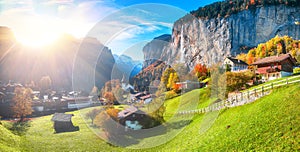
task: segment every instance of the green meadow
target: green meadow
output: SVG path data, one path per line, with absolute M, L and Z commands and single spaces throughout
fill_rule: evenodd
M 132 145 L 126 148 L 114 146 L 107 143 L 96 135 L 94 131 L 98 131 L 101 135 L 101 130 L 97 129 L 91 129 L 90 125 L 91 121 L 85 119 L 84 114 L 92 108 L 69 112 L 74 114 L 73 121 L 74 125 L 80 127 L 80 131 L 55 134 L 53 128 L 53 122 L 51 122 L 52 115 L 32 119 L 29 123 L 29 127 L 22 134 L 18 134 L 8 129 L 12 126 L 11 122 L 6 121 L 2 121 L 2 125 L 0 125 L 0 151 L 295 151 L 300 150 L 300 95 L 300 84 L 297 83 L 274 89 L 271 94 L 264 97 L 250 104 L 214 112 L 196 115 L 189 117 L 181 116 L 171 117 L 177 110 L 186 109 L 201 108 L 209 105 L 215 99 L 210 99 L 207 95 L 207 88 L 194 90 L 183 95 L 166 101 L 166 117 L 167 123 L 174 123 L 191 119 L 191 121 L 180 127 L 169 128 L 167 132 L 173 132 L 178 135 L 171 139 L 167 143 L 147 149 L 129 149 L 140 147 L 144 144 L 151 144 L 151 142 L 156 142 L 163 139 L 164 135 L 159 135 L 139 140 L 138 145 Z M 195 104 L 189 105 L 189 101 L 196 101 Z

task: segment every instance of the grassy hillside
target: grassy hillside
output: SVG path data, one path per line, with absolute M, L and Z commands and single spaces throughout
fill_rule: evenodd
M 169 128 L 169 132 L 181 131 L 175 138 L 163 145 L 149 149 L 139 150 L 134 151 L 243 151 L 291 151 L 300 150 L 300 95 L 300 84 L 294 84 L 277 89 L 270 95 L 264 97 L 253 103 L 246 105 L 203 115 L 198 115 L 194 116 L 193 121 L 184 128 Z M 32 120 L 30 128 L 24 136 L 16 136 L 0 125 L 0 151 L 71 151 L 131 151 L 133 150 L 112 146 L 106 143 L 93 133 L 89 128 L 88 123 L 81 117 L 81 113 L 84 113 L 91 109 L 85 109 L 81 111 L 71 112 L 75 115 L 73 118 L 74 125 L 80 127 L 80 131 L 74 132 L 55 134 L 52 127 L 51 116 L 40 117 Z M 187 102 L 201 96 L 198 106 L 202 107 L 207 105 L 212 101 L 204 100 L 207 90 L 202 89 L 192 91 L 184 95 L 182 99 L 177 98 L 167 101 L 167 111 L 174 114 L 176 107 L 185 106 L 189 107 Z M 139 141 L 141 145 L 163 139 L 164 135 L 154 136 Z M 212 126 L 205 128 L 207 124 L 212 124 Z M 178 118 L 179 122 L 185 118 Z M 209 119 L 215 117 L 217 119 Z M 176 119 L 171 120 L 176 122 Z
M 262 98 L 251 104 L 224 110 L 218 113 L 218 118 L 214 121 L 212 127 L 207 132 L 201 133 L 200 127 L 203 119 L 210 117 L 213 113 L 205 115 L 196 116 L 191 124 L 179 135 L 169 143 L 155 148 L 150 151 L 154 150 L 164 149 L 172 151 L 189 151 L 193 150 L 204 151 L 253 151 L 269 151 L 273 150 L 278 151 L 291 151 L 300 150 L 300 96 L 298 95 L 300 92 L 300 84 L 294 84 L 277 89 L 270 95 Z
M 14 135 L 11 131 L 7 129 L 2 125 L 0 123 L 0 151 L 18 151 L 20 142 L 20 140 L 19 136 Z
M 204 108 L 206 107 L 216 99 L 211 99 L 209 95 L 210 94 L 210 90 L 207 88 L 203 88 L 201 89 L 196 89 L 186 93 L 181 96 L 176 97 L 172 99 L 170 99 L 165 102 L 166 110 L 166 117 L 164 118 L 168 119 L 168 117 L 181 110 L 193 110 L 199 108 Z M 190 103 L 193 102 L 193 104 Z

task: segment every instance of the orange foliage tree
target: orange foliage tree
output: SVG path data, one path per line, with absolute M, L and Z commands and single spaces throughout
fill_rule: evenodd
M 29 88 L 23 88 L 17 87 L 14 92 L 15 94 L 15 96 L 13 98 L 11 105 L 12 105 L 11 109 L 13 113 L 13 116 L 17 118 L 20 118 L 20 121 L 23 121 L 26 116 L 31 114 L 32 112 L 32 101 L 31 96 L 32 90 Z
M 200 81 L 204 80 L 207 76 L 208 74 L 208 70 L 206 66 L 202 64 L 196 64 L 196 67 L 195 65 L 193 72 L 194 70 L 194 72 L 198 78 L 199 82 Z

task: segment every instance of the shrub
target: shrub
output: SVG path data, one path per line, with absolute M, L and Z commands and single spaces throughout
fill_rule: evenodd
M 25 135 L 25 134 L 28 130 L 30 126 L 30 122 L 28 121 L 21 121 L 23 122 L 18 121 L 18 122 L 13 123 L 11 127 L 9 128 L 8 129 L 12 131 L 14 134 L 19 135 Z
M 94 120 L 97 115 L 101 112 L 101 109 L 94 109 L 90 111 L 86 114 L 87 119 L 88 118 L 91 119 L 92 123 L 93 126 L 94 124 Z
M 294 74 L 299 74 L 300 72 L 300 67 L 296 67 L 298 68 L 294 68 L 293 71 Z
M 173 90 L 171 91 L 166 92 L 165 98 L 166 99 L 164 100 L 171 99 L 178 96 L 178 94 Z

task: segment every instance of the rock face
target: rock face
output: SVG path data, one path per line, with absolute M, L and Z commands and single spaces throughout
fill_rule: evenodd
M 171 41 L 171 35 L 167 34 L 163 34 L 165 35 L 162 35 L 153 39 L 152 41 L 145 45 L 143 49 L 144 57 L 144 67 L 147 67 L 153 63 L 158 59 L 161 59 L 162 55 L 162 53 L 170 47 L 169 45 Z
M 141 71 L 142 69 L 143 64 L 142 61 L 138 61 L 134 60 L 130 57 L 126 55 L 122 54 L 123 55 L 118 55 L 114 54 L 113 56 L 115 61 L 115 65 L 113 70 L 113 78 L 116 79 L 122 79 L 123 75 L 127 78 L 129 78 L 133 77 Z M 120 72 L 122 72 L 118 74 L 114 70 L 115 69 Z
M 172 65 L 173 64 L 179 62 L 183 62 L 191 68 L 197 63 L 203 63 L 209 65 L 218 62 L 222 62 L 226 56 L 233 55 L 243 52 L 247 52 L 251 48 L 259 44 L 267 41 L 277 35 L 281 36 L 286 35 L 290 36 L 296 39 L 300 39 L 300 26 L 295 24 L 295 22 L 300 21 L 300 7 L 291 7 L 283 5 L 273 5 L 275 6 L 258 7 L 254 10 L 245 10 L 225 18 L 219 18 L 207 19 L 207 20 L 195 18 L 191 15 L 188 15 L 180 19 L 174 23 L 171 42 L 168 46 L 164 46 L 157 50 L 152 49 L 151 51 L 159 50 L 156 53 L 144 51 L 146 60 L 147 59 L 160 54 L 162 55 L 158 58 Z M 145 46 L 146 49 L 149 46 Z

